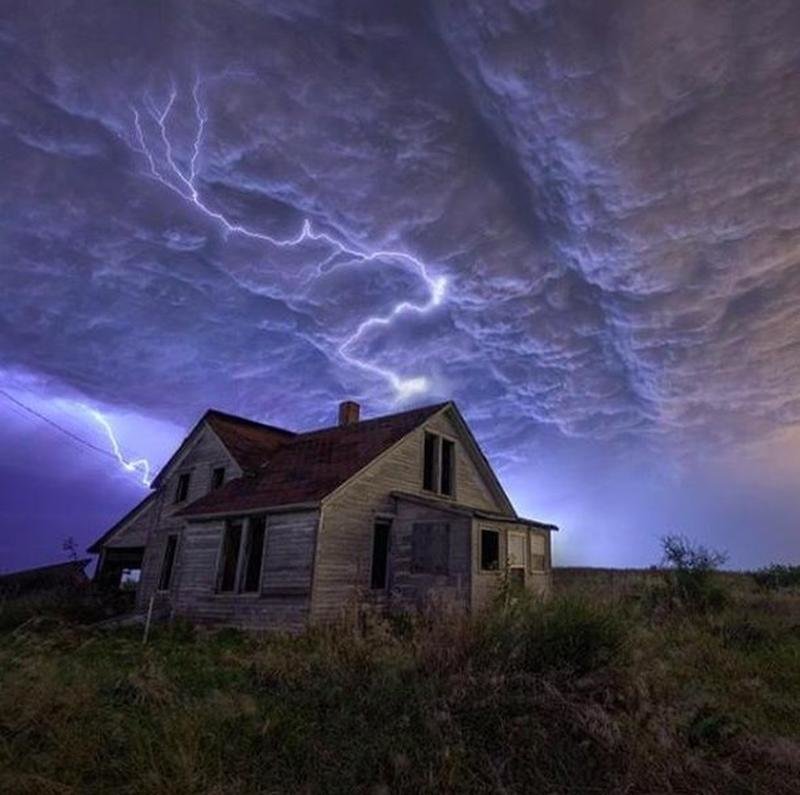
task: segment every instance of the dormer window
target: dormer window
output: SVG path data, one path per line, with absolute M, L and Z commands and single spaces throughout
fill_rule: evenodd
M 446 496 L 452 496 L 454 492 L 455 471 L 455 446 L 454 441 L 426 431 L 424 441 L 423 490 Z
M 179 475 L 175 497 L 175 503 L 185 502 L 188 496 L 191 476 L 191 473 L 187 472 Z
M 212 470 L 211 485 L 211 491 L 217 490 L 224 484 L 225 476 L 225 467 L 217 467 Z

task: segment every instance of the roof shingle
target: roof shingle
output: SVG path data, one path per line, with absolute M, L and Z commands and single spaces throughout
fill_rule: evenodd
M 448 404 L 441 403 L 434 405 L 343 426 L 336 426 L 306 433 L 279 436 L 264 435 L 263 465 L 256 474 L 236 479 L 196 501 L 179 513 L 185 517 L 242 512 L 318 501 L 341 485 L 375 458 Z M 254 461 L 259 454 L 257 450 L 259 442 L 254 432 L 246 441 Z

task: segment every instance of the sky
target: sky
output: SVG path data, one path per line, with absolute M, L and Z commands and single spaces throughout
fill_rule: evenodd
M 800 560 L 800 4 L 791 0 L 484 0 L 309 2 L 273 0 L 4 2 L 0 6 L 0 547 L 0 571 L 64 560 L 66 537 L 85 547 L 146 494 L 143 460 L 156 472 L 208 406 L 297 430 L 332 424 L 339 400 L 356 399 L 367 417 L 450 398 L 456 401 L 522 514 L 560 525 L 553 549 L 556 565 L 637 566 L 659 562 L 659 537 L 678 532 L 728 553 L 733 569 Z

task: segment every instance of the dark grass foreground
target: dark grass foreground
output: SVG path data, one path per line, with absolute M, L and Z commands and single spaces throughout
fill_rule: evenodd
M 684 609 L 657 591 L 607 603 L 600 594 L 558 598 L 544 605 L 520 601 L 480 618 L 381 622 L 360 633 L 347 626 L 294 638 L 256 637 L 232 631 L 199 634 L 182 625 L 156 630 L 145 648 L 139 631 L 102 632 L 40 618 L 0 635 L 0 793 L 136 792 L 185 793 L 314 792 L 752 792 L 800 792 L 800 597 L 757 591 L 737 592 L 715 611 Z

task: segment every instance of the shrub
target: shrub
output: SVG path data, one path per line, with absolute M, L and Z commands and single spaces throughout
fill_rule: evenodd
M 800 566 L 794 566 L 778 564 L 772 564 L 751 574 L 758 586 L 766 590 L 776 590 L 796 587 L 800 587 Z
M 129 609 L 130 599 L 128 594 L 110 593 L 99 591 L 89 586 L 65 586 L 46 591 L 28 594 L 0 600 L 0 632 L 11 631 L 32 619 L 53 619 L 71 624 L 90 624 L 121 613 Z
M 619 610 L 610 606 L 598 607 L 578 598 L 561 598 L 546 602 L 520 598 L 508 609 L 491 613 L 485 619 L 484 626 L 477 628 L 475 658 L 482 665 L 535 673 L 558 672 L 580 675 L 589 673 L 609 665 L 621 658 L 626 647 L 627 625 Z
M 662 538 L 663 562 L 668 568 L 664 575 L 670 604 L 692 610 L 718 610 L 726 603 L 727 593 L 715 577 L 715 572 L 728 559 L 726 554 L 692 542 L 686 537 L 679 535 L 670 535 Z

